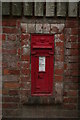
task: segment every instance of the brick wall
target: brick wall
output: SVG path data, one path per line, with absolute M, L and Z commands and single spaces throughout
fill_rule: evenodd
M 45 17 L 43 18 L 39 17 L 41 18 L 31 17 L 32 18 L 24 17 L 26 18 L 22 17 L 19 18 L 17 14 L 17 17 L 7 16 L 3 16 L 2 27 L 3 25 L 2 32 L 2 69 L 3 75 L 2 79 L 3 85 L 3 117 L 18 116 L 21 114 L 20 111 L 23 105 L 30 104 L 51 104 L 57 108 L 57 106 L 59 106 L 61 110 L 65 111 L 66 110 L 77 111 L 78 109 L 78 102 L 80 97 L 78 96 L 79 90 L 78 92 L 79 85 L 78 87 L 79 71 L 79 38 L 79 29 L 78 31 L 79 26 L 78 24 L 79 18 L 77 17 L 67 18 L 54 18 L 56 19 L 50 18 L 50 19 Z M 31 44 L 31 40 L 30 37 L 32 33 L 47 34 L 54 34 L 54 42 L 55 46 L 54 59 L 54 68 L 53 83 L 54 81 L 53 88 L 53 94 L 51 97 L 47 96 L 41 97 L 32 97 L 31 94 L 31 71 L 30 67 L 31 65 L 30 56 L 31 52 L 30 48 Z M 59 11 L 57 14 L 60 15 Z

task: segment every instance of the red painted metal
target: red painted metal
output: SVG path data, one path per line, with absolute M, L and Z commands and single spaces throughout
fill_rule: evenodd
M 31 37 L 31 95 L 41 96 L 44 95 L 52 95 L 53 91 L 53 69 L 54 53 L 54 35 L 36 34 L 32 34 Z M 42 64 L 42 68 L 41 66 Z

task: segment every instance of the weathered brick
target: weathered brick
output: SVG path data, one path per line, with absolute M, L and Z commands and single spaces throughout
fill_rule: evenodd
M 69 70 L 65 71 L 65 75 L 68 76 L 78 76 L 79 73 L 78 70 L 74 69 L 73 70 Z
M 21 58 L 22 61 L 30 61 L 30 55 L 26 56 L 28 55 L 22 55 Z
M 64 89 L 67 90 L 78 90 L 78 84 L 77 83 L 73 83 L 69 84 L 71 83 L 68 83 L 64 84 Z
M 16 20 L 15 19 L 12 19 L 8 20 L 3 20 L 2 22 L 2 26 L 7 26 L 5 27 L 9 26 L 7 27 L 16 26 Z
M 2 15 L 10 15 L 10 3 L 8 2 L 2 2 Z
M 43 16 L 43 11 L 44 5 L 43 7 L 44 3 L 42 2 L 35 2 L 35 6 L 34 13 L 35 16 Z
M 43 31 L 43 25 L 41 24 L 36 24 L 36 33 L 42 33 Z
M 62 47 L 63 48 L 60 47 L 56 47 L 55 50 L 55 54 L 58 55 L 64 54 L 64 48 Z
M 22 4 L 19 2 L 12 2 L 12 15 L 15 16 L 21 16 L 22 10 Z
M 55 15 L 55 3 L 49 2 L 47 3 L 46 1 L 46 15 L 47 17 L 51 17 Z
M 16 75 L 4 75 L 2 79 L 4 81 L 8 81 L 11 82 L 9 81 L 14 81 L 18 82 L 19 80 L 18 76 Z
M 77 103 L 77 98 L 65 97 L 63 100 L 64 103 Z
M 79 45 L 78 47 L 78 43 L 69 42 L 65 42 L 65 47 L 67 48 L 71 48 L 71 49 L 75 48 L 78 49 Z
M 21 50 L 21 54 L 24 55 L 30 55 L 30 47 L 27 43 L 27 46 L 23 47 Z
M 32 16 L 33 14 L 33 3 L 31 2 L 25 2 L 24 5 L 24 15 L 27 16 Z
M 72 2 L 69 2 L 68 11 L 68 15 L 71 17 L 77 17 L 77 3 L 75 2 L 76 3 Z
M 64 56 L 60 55 L 55 55 L 55 61 L 64 61 Z
M 55 69 L 55 73 L 56 75 L 60 75 L 64 73 L 64 70 L 62 69 Z
M 75 19 L 71 20 L 66 20 L 66 27 L 69 28 L 74 28 L 78 27 L 78 21 Z
M 63 76 L 61 75 L 55 75 L 55 82 L 62 82 L 63 80 Z
M 36 28 L 35 24 L 27 24 L 27 29 L 28 33 L 35 33 L 36 32 L 35 29 Z
M 78 70 L 78 68 L 79 64 L 77 63 L 68 63 L 66 67 L 66 69 L 73 69 L 74 71 L 74 69 Z
M 26 68 L 30 68 L 30 63 L 28 62 L 21 62 L 20 64 L 21 68 L 28 69 Z
M 66 16 L 66 10 L 67 12 L 66 3 L 64 2 L 58 2 L 57 5 L 57 16 Z
M 14 109 L 18 108 L 18 104 L 14 103 L 8 104 L 10 103 L 3 103 L 2 107 L 3 105 L 3 108 L 8 109 L 12 109 L 10 108 Z
M 21 23 L 21 29 L 22 33 L 26 33 L 27 31 L 27 24 L 25 23 Z
M 63 84 L 59 82 L 57 83 L 55 83 L 55 103 L 62 103 L 62 98 L 63 88 Z
M 65 25 L 63 24 L 51 24 L 51 33 L 55 33 L 53 34 L 58 33 L 56 34 L 61 33 L 65 30 L 64 29 Z
M 9 90 L 9 95 L 11 96 L 15 96 L 19 95 L 20 91 L 19 93 L 19 90 Z
M 64 47 L 64 42 L 56 42 L 56 46 L 63 47 Z
M 30 82 L 26 81 L 28 82 L 25 82 L 21 83 L 20 87 L 24 89 L 25 89 L 29 90 L 31 86 Z
M 71 31 L 71 35 L 78 35 L 78 28 L 72 28 Z
M 14 41 L 16 41 L 16 35 L 14 34 L 8 34 L 7 36 L 7 40 Z
M 75 62 L 79 62 L 79 57 L 77 56 L 65 56 L 65 62 L 71 62 L 71 63 Z
M 12 75 L 10 74 L 15 75 L 19 75 L 20 74 L 20 70 L 16 70 L 4 69 L 4 70 L 3 74 L 6 75 Z
M 71 104 L 65 104 L 64 103 L 63 108 L 68 110 L 69 109 L 70 110 L 77 109 L 77 105 L 73 103 Z
M 2 40 L 5 41 L 6 39 L 6 35 L 4 34 L 2 34 Z
M 63 62 L 57 61 L 55 61 L 55 69 L 58 68 L 63 68 L 64 67 Z
M 20 98 L 19 100 L 19 97 L 12 97 L 8 96 L 10 97 L 3 97 L 3 102 L 8 102 L 6 103 L 10 102 L 8 103 L 14 102 L 15 103 L 19 102 Z
M 70 82 L 74 83 L 75 81 L 77 83 L 78 81 L 78 77 L 70 76 L 66 76 L 64 80 L 64 81 L 69 83 Z
M 10 94 L 9 93 L 9 90 L 3 89 L 2 92 L 3 96 L 6 95 Z
M 25 75 L 29 75 L 30 73 L 30 69 L 23 69 L 25 68 L 21 69 L 21 73 Z
M 30 76 L 29 75 L 25 77 L 21 77 L 21 82 L 25 82 L 30 81 Z
M 17 34 L 18 33 L 18 29 L 16 28 L 8 28 L 4 27 L 3 29 L 3 33 L 5 33 L 9 34 L 13 33 Z
M 50 33 L 50 24 L 43 24 L 43 33 Z
M 12 82 L 5 82 L 3 86 L 5 87 L 3 88 L 10 89 L 16 89 L 20 87 L 20 84 L 15 82 L 16 83 Z
M 78 56 L 79 52 L 78 49 L 66 49 L 65 54 L 66 55 Z
M 6 54 L 13 55 L 17 53 L 17 50 L 15 49 L 2 49 L 3 54 Z
M 64 90 L 64 96 L 75 97 L 77 97 L 78 93 L 78 91 L 76 90 L 68 90 L 65 92 Z

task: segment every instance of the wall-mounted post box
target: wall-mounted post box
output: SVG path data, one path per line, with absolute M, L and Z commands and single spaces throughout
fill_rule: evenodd
M 53 70 L 54 54 L 54 35 L 49 35 L 45 34 L 47 35 L 42 34 L 44 35 L 38 34 L 40 35 L 36 34 L 32 34 L 31 37 L 31 94 L 34 95 L 40 96 L 43 95 L 52 95 L 53 89 Z

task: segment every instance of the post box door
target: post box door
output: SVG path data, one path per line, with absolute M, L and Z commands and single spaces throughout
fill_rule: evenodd
M 45 49 L 40 47 L 40 49 L 36 49 L 32 51 L 33 53 L 31 56 L 31 94 L 34 95 L 38 95 L 36 96 L 41 95 L 52 95 L 53 89 L 53 51 L 48 50 L 48 48 L 46 49 L 45 47 Z

